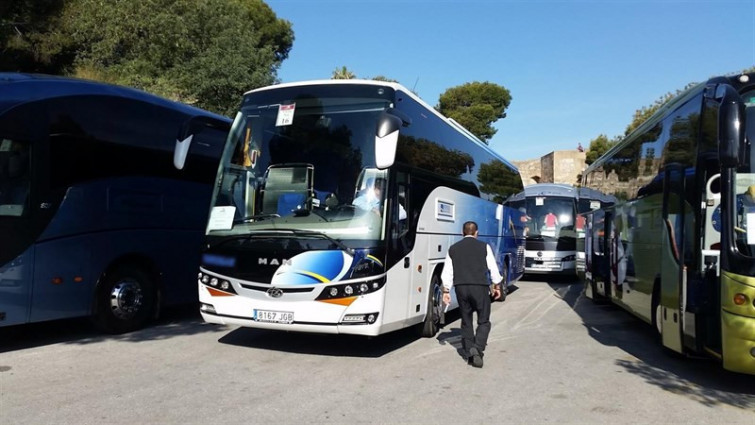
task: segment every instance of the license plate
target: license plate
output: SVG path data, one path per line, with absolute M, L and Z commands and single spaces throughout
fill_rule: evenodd
M 289 324 L 293 323 L 294 319 L 294 313 L 292 312 L 262 310 L 261 310 L 255 309 L 253 317 L 255 321 L 261 322 L 278 323 Z

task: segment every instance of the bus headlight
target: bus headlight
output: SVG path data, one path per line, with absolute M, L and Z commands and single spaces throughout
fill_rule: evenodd
M 212 276 L 206 273 L 200 272 L 198 276 L 198 283 L 222 291 L 232 294 L 237 294 L 229 280 L 221 278 L 216 276 Z
M 374 324 L 378 316 L 377 312 L 373 313 L 353 314 L 348 314 L 344 316 L 340 324 L 345 325 L 371 324 Z
M 747 303 L 747 296 L 741 293 L 738 293 L 734 295 L 733 300 L 734 304 L 739 306 L 743 305 Z
M 339 298 L 343 298 L 358 295 L 364 295 L 378 291 L 383 287 L 386 281 L 385 277 L 378 279 L 359 283 L 355 283 L 336 285 L 332 285 L 324 288 L 316 300 L 325 300 Z
M 213 305 L 204 303 L 201 303 L 200 306 L 200 311 L 206 313 L 212 314 L 216 314 L 216 311 Z

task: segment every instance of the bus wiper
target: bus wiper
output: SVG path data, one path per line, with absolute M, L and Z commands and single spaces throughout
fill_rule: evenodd
M 339 240 L 331 237 L 324 233 L 315 231 L 308 230 L 292 229 L 274 229 L 277 231 L 281 231 L 290 232 L 298 236 L 313 236 L 322 238 L 326 239 L 334 244 L 351 256 L 354 256 L 354 250 Z
M 213 243 L 208 243 L 207 245 L 208 249 L 215 248 L 225 243 L 233 240 L 246 239 L 250 239 L 256 236 L 252 233 L 244 233 L 246 234 L 241 234 L 229 235 L 220 237 Z
M 262 213 L 264 214 L 259 214 L 252 216 L 245 217 L 240 219 L 233 220 L 233 224 L 246 223 L 258 220 L 270 218 L 278 218 L 281 216 L 280 215 L 273 213 Z

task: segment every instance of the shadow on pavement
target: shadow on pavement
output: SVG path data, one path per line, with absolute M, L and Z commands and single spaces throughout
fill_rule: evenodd
M 616 358 L 614 363 L 628 373 L 640 376 L 648 383 L 673 393 L 690 398 L 707 406 L 726 405 L 747 409 L 755 409 L 755 376 L 734 373 L 724 370 L 719 362 L 706 358 L 692 358 L 670 353 L 662 347 L 652 327 L 623 309 L 609 304 L 597 304 L 583 295 L 581 283 L 567 283 L 550 281 L 548 285 L 553 289 L 557 296 L 569 305 L 580 317 L 590 336 L 603 345 L 617 347 L 637 359 Z
M 88 318 L 68 319 L 6 327 L 0 328 L 0 353 L 45 346 L 59 343 L 84 345 L 109 340 L 132 342 L 137 342 L 168 339 L 176 336 L 225 331 L 223 328 L 206 325 L 201 318 L 196 304 L 165 309 L 158 320 L 153 322 L 146 328 L 129 333 L 116 335 L 104 333 L 95 328 Z
M 265 330 L 241 327 L 231 331 L 219 339 L 220 343 L 251 348 L 313 355 L 376 358 L 380 357 L 409 344 L 419 338 L 414 329 L 409 328 L 374 337 L 347 335 L 319 334 Z

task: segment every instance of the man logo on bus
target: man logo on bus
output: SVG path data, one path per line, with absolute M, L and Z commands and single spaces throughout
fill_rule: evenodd
M 281 260 L 274 258 L 270 259 L 266 258 L 258 258 L 258 265 L 268 265 L 275 266 L 286 265 L 290 265 L 292 264 L 290 259 L 279 259 Z

